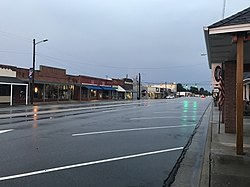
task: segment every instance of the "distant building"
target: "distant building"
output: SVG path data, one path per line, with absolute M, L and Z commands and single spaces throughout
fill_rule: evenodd
M 163 83 L 161 84 L 156 84 L 148 85 L 147 88 L 148 98 L 153 99 L 167 98 L 165 97 L 170 94 L 174 94 L 175 95 L 177 91 L 177 85 L 176 83 L 166 84 L 168 83 Z

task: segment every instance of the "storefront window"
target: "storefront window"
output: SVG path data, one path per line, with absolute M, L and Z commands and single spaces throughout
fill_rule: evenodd
M 0 85 L 0 96 L 10 96 L 10 85 Z
M 90 93 L 91 93 L 90 96 L 92 97 L 96 97 L 97 95 L 97 91 L 96 90 L 92 90 L 91 88 Z

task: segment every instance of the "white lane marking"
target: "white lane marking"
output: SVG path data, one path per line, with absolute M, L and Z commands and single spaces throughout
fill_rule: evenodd
M 149 152 L 147 152 L 131 155 L 124 156 L 111 158 L 107 159 L 100 160 L 88 162 L 71 165 L 64 166 L 53 168 L 52 168 L 41 170 L 25 173 L 8 176 L 2 177 L 0 177 L 0 181 L 8 180 L 13 179 L 24 177 L 26 177 L 41 174 L 53 172 L 63 170 L 75 168 L 99 164 L 110 162 L 118 161 L 122 160 L 129 159 L 146 156 L 163 153 L 174 151 L 181 150 L 184 148 L 182 147 L 176 147 L 178 148 L 174 148 L 161 150 Z
M 103 113 L 107 113 L 111 112 L 120 111 L 116 109 L 117 110 L 113 110 L 101 111 Z
M 162 129 L 173 128 L 177 128 L 188 127 L 195 126 L 195 124 L 191 125 L 186 125 L 170 126 L 165 126 L 149 127 L 141 128 L 125 129 L 110 130 L 108 131 L 100 131 L 92 132 L 84 133 L 72 134 L 73 138 L 75 136 L 84 136 L 88 135 L 105 134 L 110 133 L 125 132 L 134 131 L 151 130 Z
M 145 117 L 131 118 L 128 120 L 144 120 L 159 119 L 168 119 L 166 118 L 175 119 L 180 119 L 184 117 L 186 118 L 187 117 L 191 117 L 189 118 L 194 117 L 198 117 L 196 116 L 180 116 L 176 117 L 168 116 L 161 116 L 159 117 Z
M 181 111 L 174 110 L 176 111 L 173 110 L 171 111 L 165 111 L 159 112 L 155 112 L 153 113 L 162 114 L 169 114 L 167 113 L 175 114 L 179 114 L 192 113 L 202 113 L 205 111 L 189 111 L 185 112 Z
M 3 133 L 9 132 L 15 129 L 9 129 L 7 130 L 0 130 L 0 134 Z

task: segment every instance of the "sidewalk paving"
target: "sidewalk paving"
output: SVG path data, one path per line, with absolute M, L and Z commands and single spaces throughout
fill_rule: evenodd
M 212 135 L 211 139 L 210 160 L 211 167 L 210 178 L 210 186 L 215 187 L 225 187 L 223 186 L 232 187 L 250 187 L 250 118 L 244 117 L 244 133 L 243 137 L 244 145 L 243 143 L 244 151 L 245 155 L 236 155 L 236 134 L 225 133 L 224 129 L 224 124 L 221 124 L 220 133 L 219 135 L 218 132 L 219 112 L 217 107 L 214 107 L 212 119 L 211 124 L 211 129 Z
M 250 118 L 245 116 L 244 121 L 244 155 L 236 155 L 236 134 L 225 133 L 224 129 L 224 124 L 221 124 L 220 133 L 218 133 L 219 119 L 219 112 L 218 107 L 211 106 L 204 116 L 200 126 L 197 130 L 197 132 L 193 138 L 192 143 L 185 155 L 176 174 L 174 182 L 169 186 L 174 187 L 244 187 L 250 187 Z M 206 136 L 205 143 L 198 137 Z M 202 162 L 198 162 L 200 157 L 202 157 Z M 211 115 L 208 119 L 207 115 Z M 202 149 L 200 145 L 204 145 Z M 200 152 L 201 149 L 202 154 Z

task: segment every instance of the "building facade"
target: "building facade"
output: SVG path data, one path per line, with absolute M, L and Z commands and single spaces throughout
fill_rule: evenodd
M 124 78 L 126 79 L 106 79 L 100 78 L 81 75 L 68 75 L 65 69 L 58 68 L 54 67 L 50 67 L 41 65 L 39 69 L 34 72 L 34 94 L 33 98 L 34 102 L 46 102 L 75 101 L 105 100 L 110 100 L 133 99 L 132 94 L 133 94 L 131 86 L 133 86 L 133 81 L 131 85 L 131 83 L 132 79 Z M 32 82 L 31 78 L 29 75 L 29 69 L 21 68 L 5 65 L 0 65 L 0 103 L 21 104 L 27 104 L 32 93 L 30 89 Z

